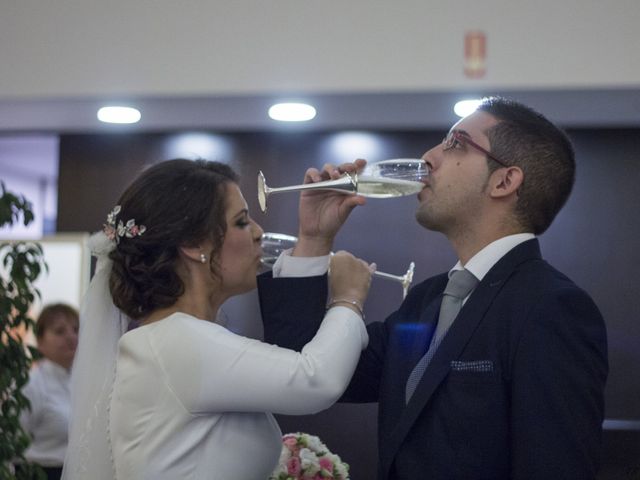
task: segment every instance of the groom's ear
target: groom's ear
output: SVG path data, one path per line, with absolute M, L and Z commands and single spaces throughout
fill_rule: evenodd
M 512 167 L 500 168 L 493 172 L 490 178 L 490 189 L 491 196 L 495 198 L 506 197 L 515 194 L 516 196 L 524 180 L 524 173 L 519 167 L 513 166 Z

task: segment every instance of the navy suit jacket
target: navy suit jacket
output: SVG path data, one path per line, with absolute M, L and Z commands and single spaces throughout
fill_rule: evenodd
M 468 299 L 433 358 L 408 405 L 405 401 L 405 384 L 411 370 L 423 353 L 448 275 L 434 276 L 413 288 L 398 310 L 383 321 L 368 324 L 370 340 L 342 401 L 379 403 L 379 479 L 594 479 L 598 470 L 604 405 L 603 394 L 608 368 L 605 324 L 599 310 L 587 294 L 541 258 L 538 240 L 529 240 L 511 250 L 488 273 Z M 327 290 L 325 277 L 272 279 L 269 273 L 259 278 L 260 298 L 265 330 L 265 341 L 299 350 L 312 338 L 323 316 Z

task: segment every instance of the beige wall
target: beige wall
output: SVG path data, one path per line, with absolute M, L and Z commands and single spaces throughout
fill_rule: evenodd
M 281 92 L 332 92 L 435 91 L 469 87 L 514 89 L 539 88 L 606 88 L 640 86 L 640 32 L 640 2 L 636 0 L 539 0 L 535 2 L 496 0 L 461 0 L 456 2 L 351 0 L 265 0 L 261 1 L 161 0 L 53 0 L 0 0 L 0 98 L 76 97 L 108 94 L 187 95 L 218 95 Z M 483 30 L 488 38 L 487 75 L 481 80 L 467 79 L 463 73 L 463 41 L 466 30 Z

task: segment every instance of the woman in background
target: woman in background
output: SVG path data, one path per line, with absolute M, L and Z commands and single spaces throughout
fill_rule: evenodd
M 31 443 L 25 453 L 25 459 L 41 466 L 49 479 L 60 479 L 68 441 L 68 428 L 70 413 L 70 393 L 69 388 L 70 372 L 78 341 L 78 312 L 69 305 L 59 303 L 45 306 L 37 319 L 35 330 L 38 349 L 42 356 L 30 373 L 29 381 L 23 390 L 24 395 L 28 398 L 32 409 L 23 411 L 21 418 L 21 424 L 31 437 Z
M 341 396 L 368 341 L 361 308 L 368 292 L 373 267 L 343 251 L 333 256 L 328 286 L 332 299 L 319 332 L 300 353 L 234 334 L 216 322 L 218 308 L 229 298 L 256 288 L 256 274 L 260 265 L 262 228 L 250 217 L 233 169 L 221 163 L 178 159 L 160 163 L 144 171 L 127 189 L 107 218 L 104 233 L 93 237 L 93 249 L 98 257 L 97 271 L 83 304 L 78 358 L 73 380 L 73 416 L 64 479 L 192 479 L 265 480 L 276 466 L 281 448 L 281 432 L 271 413 L 308 414 L 328 408 Z M 136 320 L 141 325 L 129 331 L 129 320 Z

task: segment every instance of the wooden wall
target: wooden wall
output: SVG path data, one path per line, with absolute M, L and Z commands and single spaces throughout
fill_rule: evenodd
M 547 259 L 589 292 L 603 311 L 608 327 L 610 355 L 610 373 L 606 395 L 607 418 L 640 420 L 640 284 L 639 216 L 640 194 L 640 129 L 621 130 L 570 130 L 578 154 L 578 175 L 573 195 L 548 232 L 541 237 L 543 253 Z M 121 192 L 143 166 L 167 158 L 175 132 L 138 135 L 63 135 L 60 142 L 60 160 L 58 232 L 98 230 Z M 256 173 L 262 169 L 271 187 L 300 183 L 307 166 L 321 167 L 325 161 L 346 161 L 335 148 L 337 140 L 344 132 L 322 132 L 252 133 L 210 132 L 221 146 L 212 158 L 230 163 L 242 174 L 241 186 L 253 216 L 268 231 L 296 234 L 297 194 L 272 196 L 267 214 L 259 212 L 256 195 Z M 387 200 L 370 199 L 367 205 L 356 210 L 337 239 L 336 248 L 349 250 L 360 257 L 377 262 L 379 270 L 403 274 L 411 260 L 416 262 L 416 281 L 449 269 L 457 260 L 443 235 L 425 231 L 414 222 L 415 197 Z M 330 448 L 351 464 L 353 480 L 375 478 L 376 405 L 337 405 L 315 416 L 279 418 L 283 431 L 306 431 L 320 435 Z M 368 157 L 373 161 L 396 157 L 417 157 L 443 137 L 442 131 L 364 132 L 375 145 Z M 639 464 L 640 452 L 629 446 L 628 435 L 640 447 L 640 432 L 624 434 L 609 431 L 605 437 L 605 467 L 602 478 L 630 467 L 623 464 L 635 455 L 635 465 Z M 383 320 L 401 301 L 401 289 L 395 284 L 375 279 L 366 308 L 369 321 Z M 231 323 L 256 338 L 262 334 L 254 294 L 248 294 L 231 302 L 226 311 Z

